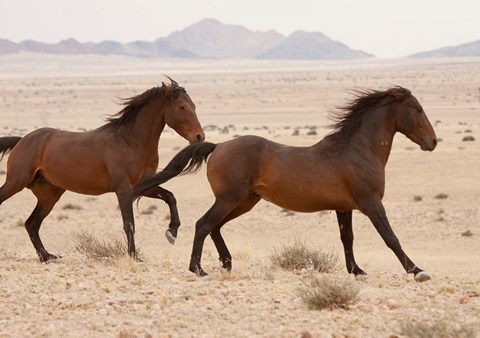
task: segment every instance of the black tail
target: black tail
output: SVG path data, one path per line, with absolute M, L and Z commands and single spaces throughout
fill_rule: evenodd
M 0 151 L 1 157 L 0 155 L 0 160 L 2 160 L 5 154 L 6 154 L 14 148 L 17 143 L 21 140 L 21 137 L 14 136 L 10 136 L 8 137 L 1 137 L 0 140 Z
M 156 173 L 153 177 L 147 179 L 141 182 L 134 187 L 133 192 L 134 199 L 138 198 L 144 191 L 158 185 L 162 184 L 179 175 L 193 173 L 199 170 L 202 165 L 207 159 L 209 155 L 213 152 L 216 147 L 216 144 L 206 142 L 201 143 L 197 143 L 187 146 L 176 155 L 161 172 Z

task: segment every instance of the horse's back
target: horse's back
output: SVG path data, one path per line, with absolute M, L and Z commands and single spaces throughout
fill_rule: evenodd
M 279 206 L 293 210 L 307 212 L 330 209 L 351 209 L 356 207 L 346 182 L 347 171 L 343 165 L 338 165 L 342 160 L 315 146 L 307 147 L 299 147 L 283 145 L 257 136 L 245 136 L 219 144 L 209 160 L 207 174 L 213 191 L 216 196 L 246 189 Z
M 106 139 L 93 132 L 72 132 L 49 128 L 40 128 L 24 136 L 11 152 L 8 162 L 7 171 L 13 174 L 23 172 L 31 176 L 38 172 L 45 180 L 58 187 L 80 193 L 96 195 L 113 190 L 107 169 L 107 162 L 105 158 Z

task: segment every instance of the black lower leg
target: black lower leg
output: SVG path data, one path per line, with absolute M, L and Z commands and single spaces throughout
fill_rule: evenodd
M 423 271 L 413 263 L 403 250 L 401 246 L 399 241 L 393 231 L 386 216 L 385 211 L 382 204 L 378 204 L 364 212 L 370 219 L 386 244 L 394 253 L 397 257 L 407 273 L 412 273 L 415 275 Z
M 348 273 L 352 273 L 355 275 L 366 275 L 366 272 L 361 269 L 357 264 L 354 257 L 353 248 L 353 242 L 354 238 L 352 226 L 352 212 L 341 212 L 337 211 L 337 218 L 340 230 L 341 239 L 343 244 L 346 264 L 346 266 Z
M 164 201 L 168 205 L 170 213 L 170 221 L 169 226 L 167 232 L 167 238 L 171 244 L 173 244 L 178 233 L 178 229 L 181 225 L 177 207 L 177 203 L 174 194 L 167 190 L 158 186 L 144 192 L 143 196 L 154 198 L 158 198 Z
M 232 267 L 232 257 L 228 249 L 220 232 L 220 228 L 217 228 L 210 233 L 211 237 L 219 254 L 219 259 L 222 263 L 222 267 L 228 271 L 229 272 L 231 271 Z
M 41 206 L 37 205 L 32 213 L 25 223 L 25 227 L 28 233 L 32 243 L 34 247 L 39 258 L 40 262 L 46 262 L 52 259 L 57 259 L 62 257 L 55 255 L 48 253 L 43 244 L 40 238 L 39 234 L 39 230 L 42 222 L 44 218 L 44 213 Z

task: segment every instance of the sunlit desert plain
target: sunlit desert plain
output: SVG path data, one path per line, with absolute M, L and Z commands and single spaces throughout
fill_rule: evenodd
M 358 88 L 386 89 L 397 84 L 410 89 L 422 105 L 440 140 L 434 152 L 425 152 L 401 134 L 396 135 L 386 171 L 385 207 L 391 224 L 406 253 L 433 278 L 422 284 L 407 275 L 367 218 L 357 211 L 353 217 L 355 260 L 369 275 L 360 281 L 347 274 L 335 211 L 306 214 L 289 212 L 262 200 L 252 211 L 224 226 L 222 232 L 233 257 L 233 273 L 224 273 L 211 239 L 206 239 L 202 264 L 209 276 L 201 279 L 187 270 L 195 224 L 214 201 L 203 167 L 198 173 L 173 179 L 164 186 L 175 194 L 182 223 L 176 243 L 172 247 L 163 236 L 169 221 L 169 208 L 161 201 L 143 198 L 135 208 L 136 238 L 144 262 L 137 262 L 125 257 L 108 260 L 90 258 L 76 250 L 76 234 L 87 233 L 102 241 L 124 240 L 123 227 L 115 195 L 87 196 L 66 192 L 43 224 L 40 234 L 47 250 L 63 258 L 48 264 L 40 264 L 23 224 L 32 211 L 37 200 L 27 188 L 0 205 L 0 337 L 390 337 L 421 336 L 421 332 L 440 332 L 461 337 L 478 337 L 480 321 L 480 59 L 398 60 L 375 60 L 352 62 L 188 61 L 82 56 L 59 57 L 24 54 L 0 57 L 0 136 L 22 135 L 44 126 L 74 131 L 90 130 L 105 123 L 105 118 L 121 110 L 120 98 L 132 97 L 167 80 L 165 74 L 173 78 L 190 93 L 209 142 L 222 142 L 244 134 L 260 135 L 285 145 L 308 146 L 317 142 L 330 132 L 328 114 L 353 97 L 349 91 Z M 346 308 L 308 309 L 299 292 L 322 274 L 308 269 L 285 271 L 270 261 L 273 253 L 296 242 L 338 255 L 338 269 L 327 274 L 340 282 L 351 281 L 359 290 L 358 301 Z M 167 127 L 160 139 L 160 170 L 188 142 Z M 4 182 L 8 154 L 0 163 L 0 184 Z

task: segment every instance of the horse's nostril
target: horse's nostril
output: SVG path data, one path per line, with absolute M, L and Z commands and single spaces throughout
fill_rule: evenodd
M 437 144 L 437 139 L 435 139 L 437 138 L 433 139 L 433 143 L 435 147 Z
M 196 135 L 197 141 L 203 141 L 204 140 L 204 136 L 202 134 L 198 134 Z

